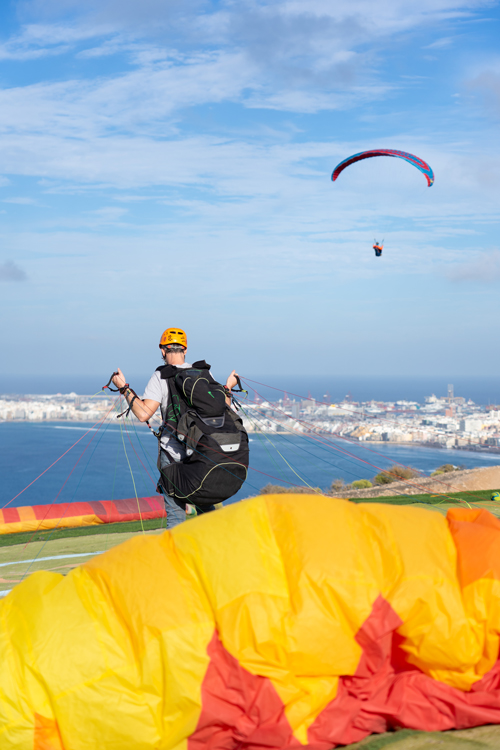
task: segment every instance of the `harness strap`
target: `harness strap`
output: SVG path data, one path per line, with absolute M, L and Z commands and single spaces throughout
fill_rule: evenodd
M 165 415 L 159 427 L 156 431 L 150 427 L 154 435 L 158 440 L 160 446 L 160 441 L 163 433 L 169 421 L 169 405 L 173 403 L 173 397 L 174 393 L 180 400 L 181 397 L 175 381 L 175 375 L 178 369 L 173 365 L 166 365 L 156 369 L 161 372 L 161 378 L 167 380 L 168 398 L 164 413 Z M 174 429 L 177 429 L 171 426 L 171 433 L 174 437 Z M 177 425 L 179 420 L 177 417 Z M 194 370 L 194 365 L 192 367 Z
M 129 389 L 129 384 L 127 383 L 121 388 L 114 389 L 110 387 L 113 377 L 119 373 L 113 372 L 107 384 L 102 387 L 103 391 L 107 389 L 113 392 L 119 392 L 123 395 L 126 390 Z M 133 403 L 138 397 L 134 390 L 130 389 L 133 394 L 133 398 L 128 407 L 125 411 L 118 415 L 117 414 L 117 418 L 124 416 L 127 418 L 132 408 Z M 158 437 L 161 436 L 161 431 L 159 435 L 154 431 L 149 422 L 147 419 L 145 423 L 157 438 Z
M 111 383 L 114 376 L 118 374 L 117 372 L 113 372 L 107 384 L 103 386 L 101 390 L 103 390 L 103 391 L 107 389 L 111 391 L 112 392 L 119 392 L 123 395 L 129 387 L 129 383 L 125 383 L 122 387 L 114 389 L 110 387 L 110 383 Z M 130 389 L 133 394 L 136 395 L 134 391 Z
M 240 378 L 238 375 L 233 376 L 236 378 L 237 384 L 239 388 L 237 389 L 232 389 L 233 392 L 240 393 L 244 393 L 248 395 L 248 391 L 244 389 L 243 389 Z M 227 386 L 225 386 L 226 390 Z M 230 395 L 230 394 L 231 393 L 227 394 Z
M 237 380 L 237 384 L 239 387 L 239 389 L 230 389 L 226 386 L 224 386 L 225 393 L 230 399 L 236 410 L 241 410 L 241 405 L 238 400 L 234 397 L 233 393 L 244 393 L 248 397 L 248 391 L 242 388 L 241 382 L 239 376 L 235 376 Z
M 102 387 L 103 391 L 107 389 L 111 391 L 112 392 L 118 392 L 121 390 L 118 388 L 114 389 L 110 387 L 110 383 L 111 383 L 114 376 L 118 374 L 117 372 L 113 372 L 107 384 Z
M 134 391 L 130 389 L 133 394 L 133 397 L 130 403 L 128 404 L 128 408 L 124 410 L 121 414 L 117 415 L 117 419 L 125 415 L 125 418 L 128 418 L 128 416 L 132 408 L 134 401 L 138 398 Z

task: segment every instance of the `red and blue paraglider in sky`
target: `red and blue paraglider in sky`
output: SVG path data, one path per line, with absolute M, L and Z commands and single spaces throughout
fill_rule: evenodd
M 426 179 L 429 187 L 433 186 L 434 180 L 434 174 L 431 166 L 415 155 L 402 151 L 390 149 L 372 149 L 355 154 L 342 161 L 337 165 L 332 174 L 332 181 L 336 181 L 342 171 L 354 163 L 365 159 L 380 156 L 398 157 L 406 161 L 414 166 L 422 172 Z M 376 257 L 382 256 L 383 242 L 375 240 L 373 247 Z

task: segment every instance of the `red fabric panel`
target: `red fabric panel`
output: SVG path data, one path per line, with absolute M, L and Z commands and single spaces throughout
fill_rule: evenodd
M 123 500 L 109 501 L 104 501 L 100 504 L 103 509 L 98 515 L 105 522 L 120 522 L 138 520 L 142 519 L 145 520 L 159 518 L 166 516 L 165 510 L 163 502 L 155 497 L 147 498 L 132 498 Z
M 92 515 L 92 511 L 88 502 L 77 502 L 75 503 L 61 503 L 57 504 L 32 506 L 37 520 L 66 518 L 87 515 Z
M 14 523 L 20 521 L 19 513 L 16 507 L 12 508 L 4 508 L 2 512 L 3 514 L 4 523 Z
M 227 652 L 215 632 L 207 650 L 210 661 L 202 686 L 202 710 L 195 733 L 188 739 L 188 750 L 234 749 L 243 747 L 247 750 L 254 748 L 300 748 L 303 746 L 294 738 L 289 724 L 284 714 L 283 704 L 271 682 L 266 678 L 253 675 L 241 666 L 238 661 Z
M 132 521 L 141 519 L 146 520 L 165 517 L 166 513 L 161 499 L 154 497 L 148 498 L 139 498 L 139 504 L 136 498 L 112 501 L 77 502 L 29 506 L 33 509 L 34 519 L 41 521 L 47 519 L 75 518 L 94 515 L 105 523 Z M 7 508 L 3 510 L 4 523 L 12 523 L 21 521 L 17 508 Z
M 115 505 L 118 513 L 121 515 L 139 514 L 138 507 L 140 510 L 141 514 L 148 513 L 152 511 L 151 505 L 149 500 L 154 500 L 157 504 L 159 509 L 160 503 L 154 498 L 139 498 L 139 502 L 136 498 L 132 498 L 128 499 L 115 501 Z
M 308 749 L 324 750 L 358 741 L 370 734 L 402 727 L 428 731 L 435 731 L 500 723 L 500 662 L 467 693 L 434 680 L 407 663 L 401 647 L 403 640 L 396 631 L 402 622 L 388 603 L 380 596 L 375 603 L 371 614 L 355 638 L 363 650 L 356 675 L 341 677 L 337 696 L 319 715 L 308 731 Z M 202 711 L 195 731 L 188 741 L 188 750 L 231 750 L 242 747 L 246 750 L 254 750 L 304 747 L 294 737 L 285 715 L 283 705 L 272 683 L 266 678 L 250 674 L 225 649 L 215 632 L 207 650 L 211 659 L 202 686 Z
M 89 512 L 91 512 L 100 518 L 106 516 L 105 502 L 94 501 L 90 501 L 84 504 L 89 508 Z
M 413 666 L 405 666 L 404 652 L 400 650 L 401 638 L 393 639 L 393 632 L 400 624 L 399 618 L 381 595 L 377 600 L 370 616 L 355 638 L 364 650 L 355 677 L 342 677 L 337 697 L 321 714 L 309 730 L 310 743 L 328 738 L 332 744 L 347 744 L 358 741 L 368 734 L 399 727 L 428 731 L 438 731 L 464 728 L 500 722 L 500 666 L 498 662 L 492 670 L 467 693 L 448 686 L 425 675 Z

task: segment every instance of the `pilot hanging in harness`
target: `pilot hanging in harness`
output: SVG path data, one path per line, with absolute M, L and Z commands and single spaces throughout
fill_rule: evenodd
M 214 510 L 215 505 L 233 496 L 241 487 L 246 478 L 249 458 L 248 437 L 238 414 L 231 408 L 232 392 L 240 382 L 235 370 L 228 376 L 225 387 L 215 381 L 206 362 L 200 361 L 191 365 L 185 362 L 187 339 L 185 332 L 178 327 L 164 330 L 159 345 L 164 363 L 154 373 L 147 384 L 142 401 L 129 386 L 119 368 L 111 380 L 125 397 L 135 416 L 142 422 L 146 422 L 161 408 L 162 423 L 155 434 L 158 438 L 158 467 L 160 474 L 157 491 L 163 493 L 167 514 L 167 528 L 171 528 L 186 519 L 186 515 L 200 514 Z
M 375 256 L 379 258 L 382 254 L 382 251 L 384 246 L 383 244 L 384 240 L 381 241 L 383 242 L 379 242 L 375 239 L 374 241 L 373 248 L 375 252 Z

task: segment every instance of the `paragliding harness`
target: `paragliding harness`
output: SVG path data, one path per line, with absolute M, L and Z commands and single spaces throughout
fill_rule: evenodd
M 225 500 L 234 495 L 241 487 L 246 478 L 249 458 L 248 437 L 240 417 L 226 404 L 226 397 L 230 395 L 234 404 L 238 403 L 227 389 L 215 380 L 210 373 L 210 366 L 204 361 L 199 361 L 187 368 L 180 368 L 173 365 L 159 366 L 156 371 L 168 382 L 169 398 L 160 429 L 154 433 L 158 440 L 158 467 L 160 475 L 157 491 L 166 493 L 177 501 L 198 505 L 211 504 Z M 186 446 L 186 458 L 181 461 L 162 466 L 161 436 L 165 431 Z

